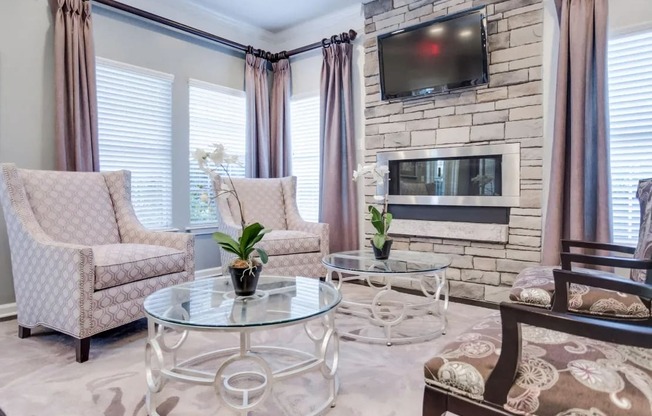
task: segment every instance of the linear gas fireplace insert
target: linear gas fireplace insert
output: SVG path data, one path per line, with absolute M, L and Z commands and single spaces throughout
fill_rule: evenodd
M 378 165 L 388 165 L 390 173 L 388 187 L 388 202 L 399 217 L 417 219 L 433 219 L 431 218 L 418 218 L 418 212 L 433 212 L 428 207 L 448 207 L 449 212 L 453 206 L 474 208 L 466 211 L 475 217 L 480 213 L 488 214 L 487 222 L 500 222 L 508 216 L 508 207 L 518 207 L 520 203 L 520 144 L 485 145 L 430 149 L 422 149 L 391 152 L 378 152 L 377 157 Z M 497 219 L 491 215 L 491 210 L 475 210 L 482 207 L 491 208 L 503 208 L 492 211 L 500 214 Z M 377 190 L 380 194 L 384 192 L 385 188 Z M 406 216 L 405 212 L 413 212 Z M 406 210 L 410 206 L 415 207 Z

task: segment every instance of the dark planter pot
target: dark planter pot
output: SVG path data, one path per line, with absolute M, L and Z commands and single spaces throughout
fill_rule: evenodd
M 229 270 L 234 289 L 236 296 L 251 296 L 255 294 L 260 274 L 262 270 L 262 265 L 258 265 L 252 269 L 240 268 L 234 268 L 229 266 L 228 270 Z
M 382 248 L 383 249 L 379 249 L 372 244 L 372 246 L 374 253 L 376 259 L 380 260 L 384 260 L 389 258 L 391 247 L 393 240 L 386 240 Z

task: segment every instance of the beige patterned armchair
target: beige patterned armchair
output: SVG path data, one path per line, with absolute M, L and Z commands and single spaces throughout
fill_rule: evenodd
M 272 179 L 255 179 L 233 178 L 233 184 L 242 203 L 246 224 L 257 222 L 271 230 L 257 246 L 266 250 L 269 256 L 269 263 L 263 267 L 263 274 L 316 277 L 324 277 L 326 272 L 320 261 L 329 251 L 329 225 L 304 221 L 299 214 L 296 199 L 296 176 Z M 219 230 L 237 239 L 241 231 L 241 218 L 236 199 L 230 194 L 224 194 L 217 199 Z M 220 248 L 221 262 L 224 268 L 233 259 L 233 255 Z M 228 188 L 230 185 L 228 179 L 215 175 L 213 182 L 215 189 L 222 189 L 223 180 Z
M 194 240 L 190 234 L 153 232 L 144 228 L 135 216 L 130 197 L 130 173 L 126 171 L 99 173 L 58 172 L 17 169 L 13 164 L 0 164 L 0 195 L 9 236 L 20 338 L 29 337 L 31 328 L 40 325 L 62 332 L 76 338 L 76 358 L 79 363 L 89 359 L 90 336 L 144 317 L 143 299 L 156 290 L 190 280 L 194 278 Z

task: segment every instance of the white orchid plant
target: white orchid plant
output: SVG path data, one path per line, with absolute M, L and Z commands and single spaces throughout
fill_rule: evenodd
M 243 207 L 229 172 L 229 165 L 240 163 L 237 155 L 229 155 L 223 145 L 215 143 L 213 151 L 196 149 L 193 155 L 202 171 L 208 174 L 211 179 L 217 176 L 219 170 L 225 172 L 228 178 L 230 186 L 222 184 L 221 189 L 216 190 L 215 198 L 229 194 L 235 198 L 240 213 L 242 233 L 237 240 L 227 234 L 220 232 L 214 232 L 213 238 L 225 251 L 235 254 L 236 258 L 230 265 L 234 268 L 252 269 L 258 265 L 250 256 L 255 250 L 260 257 L 260 261 L 264 264 L 268 262 L 268 256 L 264 249 L 254 247 L 268 231 L 260 223 L 246 224 Z M 206 192 L 199 197 L 204 202 L 210 202 L 210 197 Z
M 378 204 L 382 205 L 382 211 L 377 208 L 373 205 L 368 205 L 368 211 L 371 215 L 371 222 L 376 232 L 372 239 L 372 244 L 378 249 L 382 249 L 388 239 L 388 231 L 393 218 L 392 214 L 388 212 L 388 194 L 389 188 L 386 184 L 389 180 L 389 167 L 385 165 L 378 166 L 375 162 L 374 164 L 363 166 L 358 164 L 358 169 L 353 172 L 353 181 L 357 182 L 358 179 L 366 177 L 371 179 L 374 184 L 378 186 L 384 186 L 385 191 L 384 195 L 374 195 L 374 201 Z

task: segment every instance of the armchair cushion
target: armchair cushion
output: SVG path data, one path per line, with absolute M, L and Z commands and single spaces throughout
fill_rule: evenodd
M 571 284 L 569 292 L 569 310 L 578 313 L 586 313 L 592 315 L 623 318 L 644 319 L 650 317 L 650 311 L 641 300 L 636 296 L 588 286 Z M 535 306 L 550 308 L 555 289 L 553 271 L 559 267 L 535 266 L 523 270 L 516 279 L 510 292 L 510 301 Z M 573 270 L 597 276 L 604 275 L 614 276 L 610 273 L 591 269 L 577 268 Z
M 262 240 L 256 246 L 265 250 L 269 256 L 273 256 L 305 253 L 320 252 L 320 236 L 302 231 L 286 230 L 272 230 L 264 236 Z
M 185 269 L 186 252 L 166 247 L 140 244 L 112 244 L 92 247 L 95 263 L 95 290 L 100 290 L 154 277 L 181 272 Z
M 60 242 L 90 246 L 96 245 L 115 244 L 120 242 L 118 227 L 109 190 L 103 176 L 96 173 L 64 172 L 29 170 L 20 169 L 19 173 L 32 210 L 37 221 L 45 233 L 55 240 Z
M 242 203 L 246 223 L 251 223 L 258 222 L 266 228 L 276 230 L 287 230 L 287 225 L 284 198 L 280 179 L 260 179 L 232 178 L 233 184 Z M 240 221 L 240 214 L 235 198 L 229 198 L 228 201 L 230 211 L 238 224 Z M 228 179 L 226 183 L 228 187 Z
M 527 325 L 521 325 L 522 356 L 516 379 L 509 393 L 505 409 L 513 414 L 566 415 L 651 415 L 652 381 L 652 351 L 644 349 L 607 343 Z M 474 327 L 449 344 L 436 356 L 427 362 L 424 369 L 426 383 L 478 401 L 483 399 L 487 379 L 496 366 L 502 345 L 502 334 L 500 317 L 492 316 Z
M 499 313 L 493 313 L 490 317 L 475 325 L 454 341 L 446 345 L 441 352 L 426 362 L 424 369 L 425 383 L 448 389 L 456 393 L 474 400 L 482 400 L 486 381 L 496 365 L 499 357 L 502 337 L 501 321 Z

